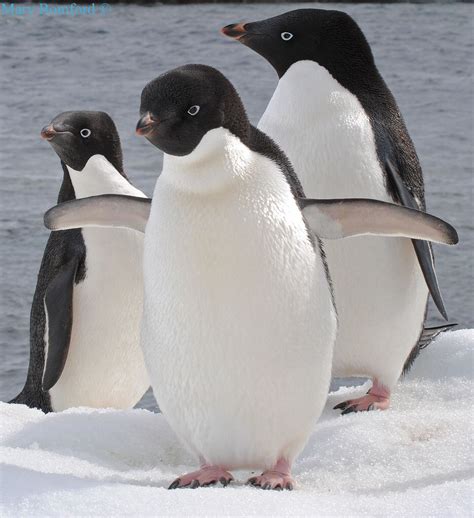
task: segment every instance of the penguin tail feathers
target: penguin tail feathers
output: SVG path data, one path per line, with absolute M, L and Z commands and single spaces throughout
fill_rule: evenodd
M 32 393 L 25 387 L 17 396 L 8 402 L 10 404 L 23 404 L 31 408 L 35 408 L 47 413 L 52 411 L 49 395 L 43 391 Z
M 444 332 L 445 332 L 458 325 L 457 323 L 448 323 L 443 325 L 431 327 L 424 327 L 417 343 L 410 353 L 403 367 L 402 376 L 408 373 L 412 366 L 414 362 L 422 350 L 426 348 L 437 336 Z

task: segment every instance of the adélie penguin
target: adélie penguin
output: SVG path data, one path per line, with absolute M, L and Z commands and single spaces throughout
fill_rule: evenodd
M 249 479 L 250 484 L 268 489 L 292 489 L 291 465 L 305 444 L 325 403 L 330 379 L 332 353 L 337 323 L 329 276 L 318 235 L 336 239 L 368 232 L 424 238 L 450 243 L 457 238 L 453 229 L 442 221 L 421 212 L 378 201 L 362 200 L 307 200 L 287 158 L 267 135 L 250 125 L 243 104 L 230 82 L 218 71 L 205 65 L 188 65 L 173 70 L 150 82 L 143 90 L 137 133 L 165 152 L 162 172 L 155 186 L 153 200 L 107 195 L 64 203 L 47 212 L 44 223 L 53 230 L 78 226 L 126 226 L 145 232 L 144 273 L 144 308 L 142 344 L 156 399 L 171 427 L 200 463 L 200 469 L 177 478 L 169 488 L 206 486 L 220 482 L 226 486 L 233 478 L 232 469 L 263 469 L 262 474 Z
M 52 233 L 46 246 L 38 276 L 37 285 L 31 310 L 30 331 L 30 359 L 27 379 L 23 390 L 12 402 L 21 403 L 47 411 L 57 411 L 76 406 L 128 408 L 137 403 L 149 386 L 148 378 L 139 339 L 143 300 L 143 234 L 127 229 L 98 229 L 88 228 Z M 63 179 L 58 198 L 59 202 L 108 193 L 146 197 L 142 192 L 130 184 L 123 170 L 121 145 L 114 122 L 105 112 L 73 111 L 59 114 L 40 134 L 48 141 L 61 160 Z
M 425 210 L 423 178 L 419 160 L 395 100 L 377 69 L 369 44 L 355 21 L 343 11 L 302 9 L 257 22 L 228 25 L 221 30 L 224 34 L 236 39 L 262 56 L 273 66 L 279 77 L 278 84 L 258 127 L 272 137 L 288 156 L 308 196 L 322 198 L 361 197 L 399 203 L 407 207 Z M 429 289 L 441 314 L 447 319 L 436 276 L 431 247 L 427 242 L 364 237 L 355 239 L 326 243 L 325 250 L 334 285 L 339 317 L 339 330 L 334 353 L 333 376 L 369 376 L 373 383 L 367 396 L 337 405 L 344 412 L 388 408 L 390 392 L 403 371 L 409 368 L 421 348 L 429 342 L 429 338 L 447 327 L 423 329 Z

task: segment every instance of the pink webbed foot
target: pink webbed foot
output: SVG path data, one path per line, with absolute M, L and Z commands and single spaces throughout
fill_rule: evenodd
M 259 476 L 252 477 L 248 480 L 247 484 L 267 490 L 282 490 L 284 489 L 293 490 L 295 486 L 294 480 L 291 476 L 289 463 L 281 458 L 271 470 L 266 470 Z
M 184 488 L 188 487 L 194 489 L 194 488 L 211 486 L 219 482 L 225 487 L 233 480 L 233 476 L 229 472 L 218 466 L 203 466 L 201 469 L 184 475 L 174 480 L 170 485 L 168 489 Z
M 368 391 L 366 395 L 359 398 L 354 399 L 342 402 L 335 406 L 334 409 L 338 409 L 342 410 L 341 415 L 357 412 L 375 410 L 384 410 L 388 408 L 390 403 L 390 390 L 383 386 L 378 380 L 374 379 L 372 388 Z

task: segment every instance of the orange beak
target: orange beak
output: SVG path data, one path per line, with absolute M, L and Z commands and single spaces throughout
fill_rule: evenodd
M 50 125 L 43 127 L 43 129 L 41 131 L 41 136 L 43 139 L 50 140 L 54 138 L 54 137 L 57 133 L 55 129 L 54 129 L 52 125 Z
M 237 24 L 231 24 L 226 26 L 221 29 L 221 33 L 227 36 L 238 40 L 242 37 L 248 33 L 245 29 L 245 24 L 243 23 L 239 23 Z
M 145 136 L 152 132 L 160 122 L 155 118 L 154 119 L 150 112 L 146 112 L 140 119 L 137 124 L 136 129 L 136 134 L 140 136 Z

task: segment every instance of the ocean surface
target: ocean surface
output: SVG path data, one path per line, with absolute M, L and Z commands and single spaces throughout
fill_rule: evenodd
M 40 16 L 36 14 L 12 17 L 0 15 L 0 272 L 1 276 L 0 339 L 0 400 L 8 400 L 20 391 L 26 377 L 29 349 L 29 312 L 39 266 L 48 234 L 42 223 L 43 213 L 55 203 L 62 176 L 59 161 L 49 145 L 38 137 L 41 128 L 60 112 L 68 110 L 104 110 L 116 121 L 121 136 L 126 169 L 133 183 L 150 195 L 161 167 L 161 154 L 144 140 L 134 135 L 141 90 L 147 82 L 166 70 L 187 63 L 205 63 L 219 68 L 237 86 L 252 121 L 257 124 L 276 85 L 276 75 L 265 61 L 247 48 L 221 36 L 218 28 L 229 23 L 256 20 L 297 8 L 296 4 L 228 5 L 215 4 L 176 6 L 111 6 L 107 14 L 92 16 Z M 438 276 L 450 317 L 464 327 L 474 326 L 473 287 L 473 82 L 473 6 L 468 4 L 393 4 L 377 5 L 325 4 L 319 7 L 345 10 L 357 20 L 371 43 L 378 67 L 397 99 L 423 164 L 428 210 L 449 220 L 459 230 L 460 244 L 456 247 L 435 246 Z M 152 396 L 148 394 L 140 406 L 155 408 Z M 431 308 L 429 322 L 442 322 Z

